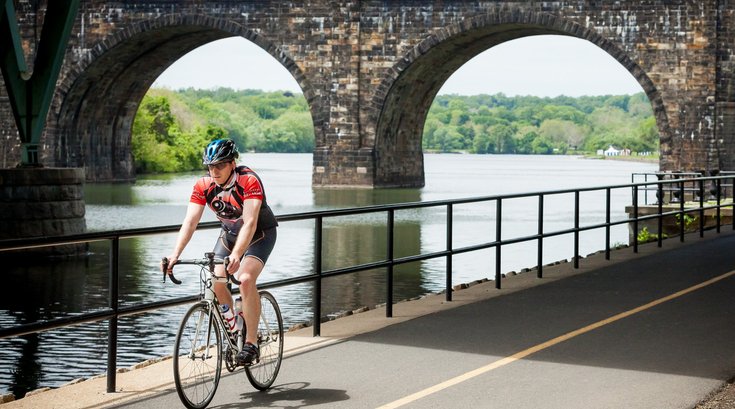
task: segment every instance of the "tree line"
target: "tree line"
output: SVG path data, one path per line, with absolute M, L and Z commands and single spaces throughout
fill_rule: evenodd
M 422 141 L 424 150 L 443 152 L 464 151 L 474 153 L 490 153 L 543 154 L 579 152 L 594 153 L 611 145 L 637 152 L 654 152 L 658 150 L 659 135 L 649 100 L 643 92 L 633 95 L 566 97 L 545 98 L 530 96 L 509 97 L 502 94 L 469 96 L 441 95 L 435 99 L 426 120 Z
M 644 93 L 630 95 L 541 98 L 530 96 L 509 97 L 502 94 L 469 96 L 441 95 L 434 100 L 426 119 L 422 142 L 425 151 L 445 152 L 541 154 L 594 152 L 612 145 L 636 152 L 654 152 L 658 150 L 659 137 L 650 104 Z M 304 96 L 288 92 L 268 92 L 257 90 L 236 90 L 221 88 L 215 90 L 185 89 L 176 91 L 153 88 L 144 96 L 136 115 L 132 133 L 132 150 L 138 173 L 177 172 L 201 168 L 201 149 L 212 139 L 231 137 L 242 151 L 311 153 L 314 148 L 314 133 L 312 120 Z

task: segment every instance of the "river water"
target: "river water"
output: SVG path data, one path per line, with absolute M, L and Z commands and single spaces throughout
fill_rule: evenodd
M 265 183 L 267 198 L 276 215 L 378 204 L 424 201 L 630 183 L 632 172 L 656 172 L 657 164 L 604 160 L 593 160 L 567 156 L 480 155 L 425 154 L 426 187 L 419 189 L 320 189 L 311 187 L 311 154 L 245 154 L 241 161 L 257 171 Z M 107 306 L 109 244 L 95 242 L 87 255 L 68 260 L 35 260 L 5 269 L 6 284 L 0 287 L 0 325 L 9 326 L 99 310 Z M 107 325 L 106 321 L 0 341 L 0 393 L 12 392 L 19 396 L 39 387 L 61 385 L 74 379 L 104 373 L 107 353 Z M 200 173 L 140 177 L 135 184 L 88 184 L 85 189 L 87 227 L 91 231 L 99 231 L 180 224 L 194 180 Z M 120 289 L 121 307 L 197 293 L 197 275 L 182 270 L 183 286 L 163 285 L 157 269 L 160 258 L 169 253 L 175 241 L 175 234 L 132 238 L 121 242 Z M 324 221 L 324 270 L 385 259 L 385 214 L 333 218 Z M 157 356 L 170 355 L 173 338 L 184 307 L 120 319 L 117 366 L 122 368 Z M 281 223 L 278 241 L 260 282 L 309 274 L 313 271 L 313 221 Z M 397 211 L 395 257 L 445 250 L 446 217 L 444 208 Z M 384 271 L 373 271 L 325 279 L 323 285 L 323 312 L 329 314 L 385 302 Z M 445 285 L 445 263 L 442 258 L 401 266 L 395 270 L 395 301 L 442 290 Z M 495 240 L 494 204 L 455 205 L 453 236 L 454 248 Z M 510 200 L 503 204 L 503 240 L 536 233 L 537 200 Z M 312 320 L 310 283 L 275 289 L 287 326 Z M 494 249 L 454 256 L 453 263 L 454 285 L 494 276 Z M 573 194 L 545 199 L 545 232 L 573 227 Z M 535 243 L 503 247 L 502 272 L 515 271 L 535 265 Z M 604 193 L 582 195 L 580 225 L 604 223 Z M 544 241 L 544 263 L 571 258 L 573 249 L 570 235 Z M 198 257 L 212 248 L 217 230 L 197 231 L 183 256 Z M 580 253 L 584 255 L 604 248 L 604 231 L 583 232 Z M 612 190 L 612 220 L 625 219 L 624 206 L 631 202 L 629 189 Z M 627 244 L 629 236 L 625 225 L 612 228 L 611 244 Z M 216 220 L 208 210 L 204 220 Z

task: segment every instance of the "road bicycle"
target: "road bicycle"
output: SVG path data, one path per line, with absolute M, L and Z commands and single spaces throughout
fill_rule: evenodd
M 219 384 L 223 361 L 228 372 L 233 372 L 243 366 L 249 382 L 258 390 L 266 390 L 273 384 L 280 369 L 283 352 L 283 323 L 280 309 L 273 295 L 266 291 L 259 291 L 261 306 L 261 312 L 258 324 L 257 339 L 259 350 L 259 358 L 250 365 L 238 366 L 237 355 L 242 349 L 246 332 L 245 324 L 241 330 L 230 333 L 219 303 L 213 291 L 213 284 L 217 281 L 240 285 L 239 281 L 228 273 L 223 277 L 219 277 L 214 274 L 215 265 L 224 264 L 226 272 L 228 259 L 215 258 L 214 253 L 209 252 L 201 259 L 179 259 L 174 265 L 195 265 L 200 267 L 200 300 L 188 309 L 181 322 L 175 340 L 173 356 L 173 367 L 176 390 L 183 404 L 189 409 L 201 409 L 206 407 L 212 400 Z M 168 259 L 163 258 L 164 282 L 167 276 L 175 284 L 182 284 L 168 269 Z

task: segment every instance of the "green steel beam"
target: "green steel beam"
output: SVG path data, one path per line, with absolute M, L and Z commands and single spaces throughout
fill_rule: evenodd
M 15 11 L 12 0 L 3 0 L 2 14 L 0 14 L 0 67 L 3 76 L 17 126 L 21 135 L 21 140 L 25 141 L 25 131 L 26 89 L 26 85 L 23 77 L 27 77 L 28 71 L 25 61 L 22 47 L 20 42 L 20 38 Z
M 23 147 L 21 161 L 23 165 L 38 165 L 38 146 L 64 57 L 68 41 L 78 10 L 79 0 L 59 0 L 49 1 L 42 31 L 33 66 L 33 74 L 29 77 L 20 40 L 20 34 L 12 0 L 3 0 L 3 11 L 0 15 L 0 64 Z

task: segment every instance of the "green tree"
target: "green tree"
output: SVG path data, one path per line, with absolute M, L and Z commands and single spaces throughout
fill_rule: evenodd
M 512 127 L 504 124 L 499 124 L 488 128 L 489 135 L 494 144 L 496 153 L 514 153 L 515 151 L 514 131 Z
M 534 151 L 533 144 L 536 139 L 541 138 L 536 127 L 527 125 L 522 128 L 518 130 L 514 136 L 515 141 L 516 153 L 523 154 L 531 154 L 535 153 Z
M 476 136 L 473 142 L 473 152 L 480 154 L 486 154 L 495 153 L 495 143 L 492 139 L 489 133 L 483 133 Z
M 568 120 L 552 119 L 546 119 L 541 125 L 539 129 L 539 134 L 551 141 L 557 146 L 561 148 L 571 147 L 574 148 L 581 146 L 586 133 L 584 128 Z
M 218 128 L 208 127 L 204 130 L 198 129 L 193 132 L 185 132 L 181 130 L 171 111 L 171 104 L 166 96 L 149 96 L 145 95 L 141 102 L 133 124 L 131 145 L 137 173 L 147 173 L 173 172 L 191 170 L 201 167 L 201 149 L 207 142 L 215 137 L 226 137 L 224 131 Z
M 451 152 L 459 150 L 464 147 L 463 140 L 464 138 L 462 134 L 457 131 L 455 127 L 450 127 L 446 126 L 437 130 L 434 135 L 436 145 L 441 152 Z
M 647 151 L 652 152 L 658 150 L 660 138 L 657 125 L 654 117 L 650 116 L 640 121 L 635 132 L 637 138 L 641 140 L 644 146 L 645 147 L 638 152 Z
M 544 136 L 540 136 L 534 140 L 531 145 L 533 154 L 553 154 L 553 143 Z

